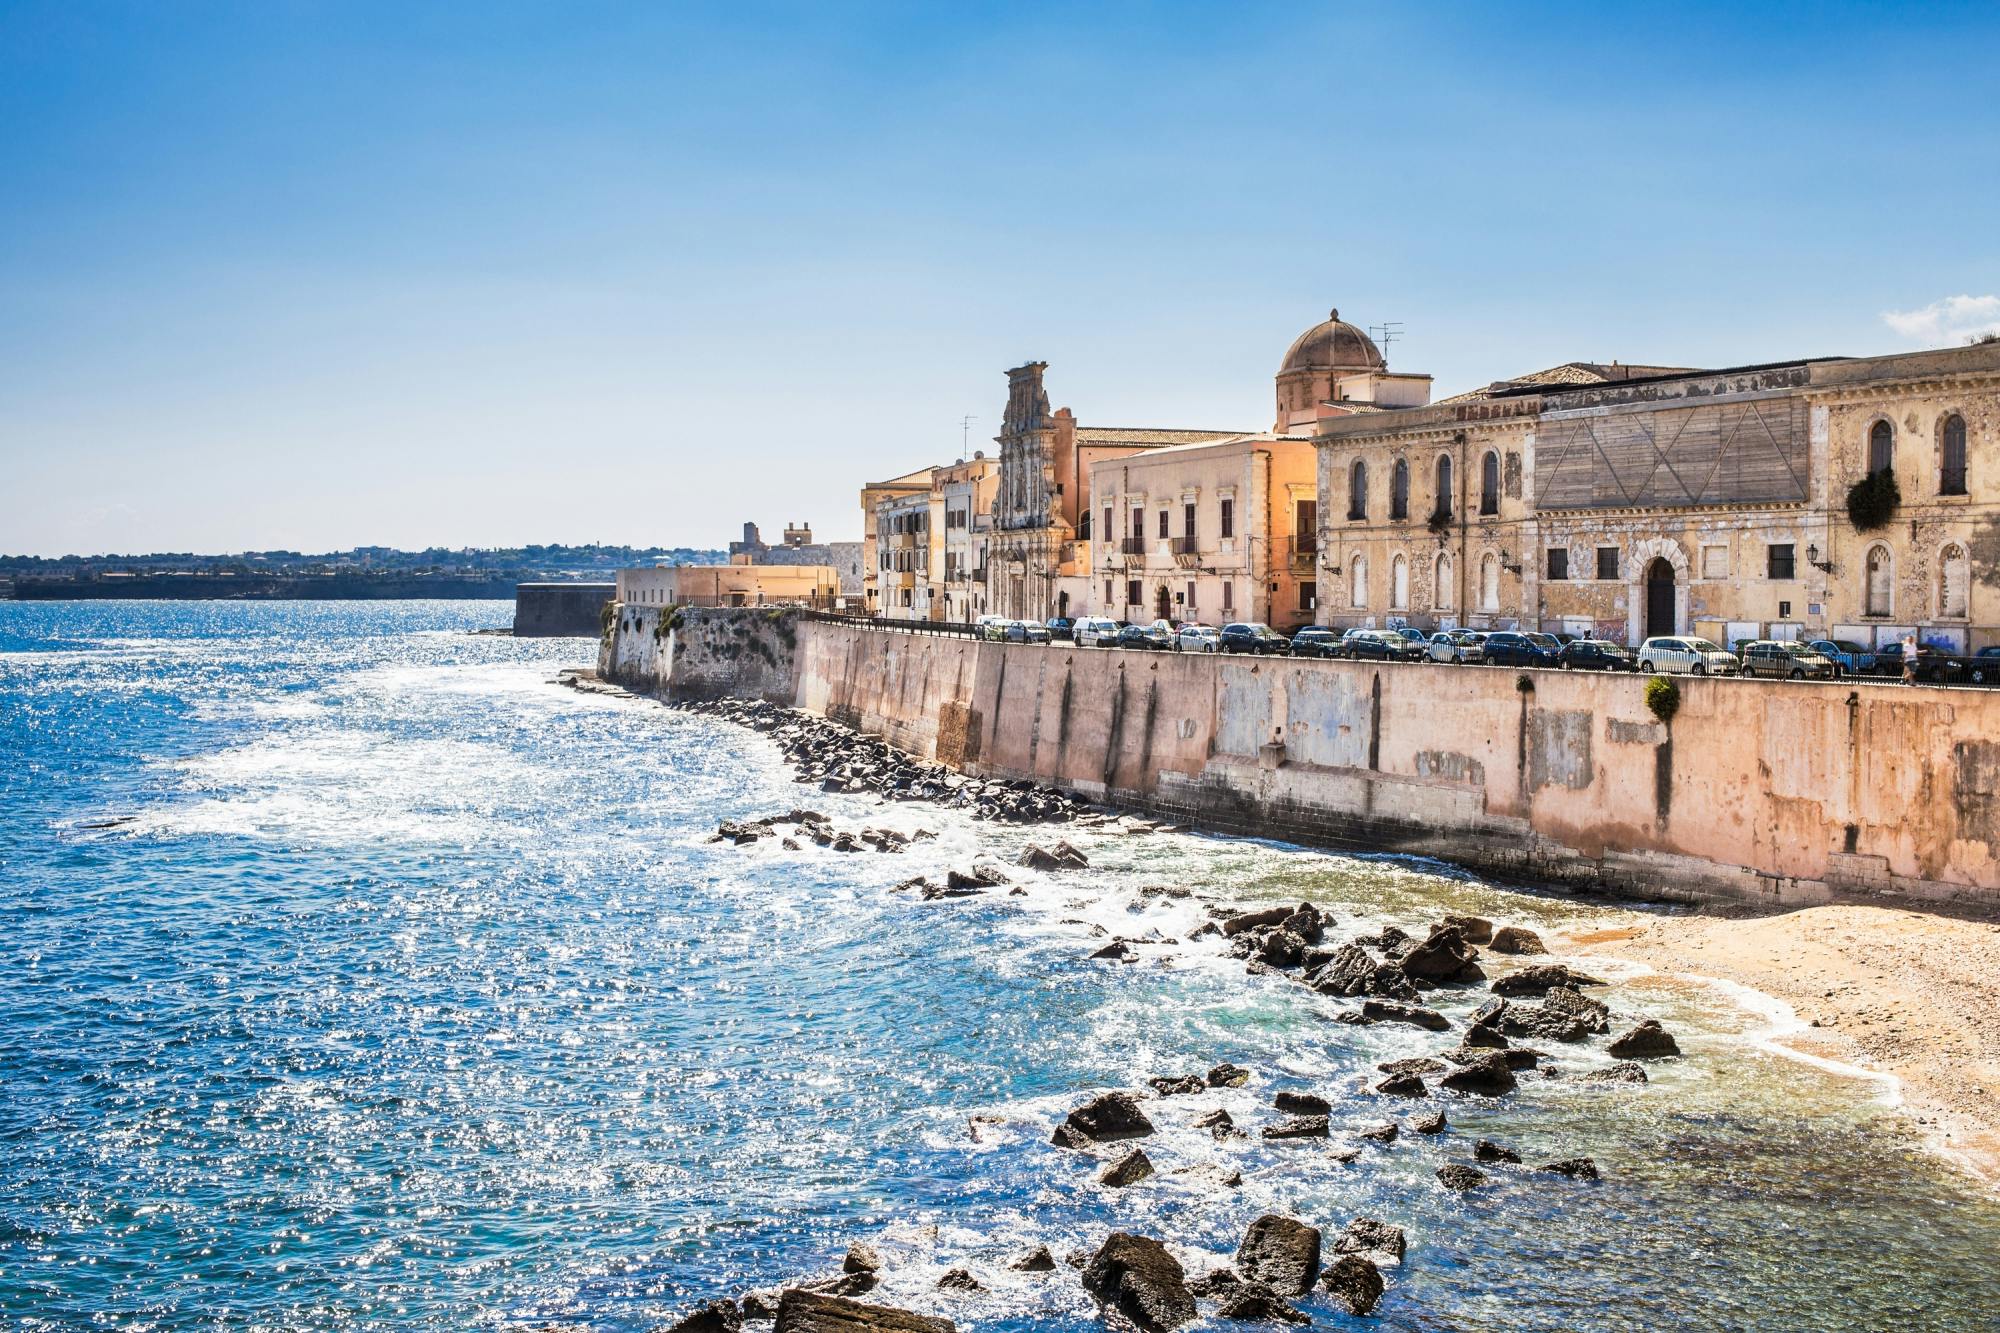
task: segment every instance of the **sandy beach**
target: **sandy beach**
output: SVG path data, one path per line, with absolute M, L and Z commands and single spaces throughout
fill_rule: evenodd
M 1635 960 L 1662 971 L 1725 979 L 1785 1000 L 1808 1027 L 1782 1041 L 1803 1053 L 1887 1073 L 1900 1081 L 1903 1106 L 1929 1141 L 1988 1185 L 2000 1187 L 2000 924 L 1862 905 L 1832 905 L 1772 915 L 1700 915 L 1658 918 L 1638 926 L 1578 933 L 1564 937 L 1575 951 Z

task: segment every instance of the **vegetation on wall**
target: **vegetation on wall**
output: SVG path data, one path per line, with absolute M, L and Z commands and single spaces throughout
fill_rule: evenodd
M 1858 531 L 1866 532 L 1883 527 L 1890 521 L 1900 501 L 1900 491 L 1893 470 L 1886 468 L 1872 473 L 1853 484 L 1848 491 L 1847 507 L 1850 520 Z
M 1665 676 L 1654 676 L 1647 684 L 1645 691 L 1645 702 L 1650 712 L 1663 724 L 1670 724 L 1680 705 L 1681 695 L 1677 684 Z

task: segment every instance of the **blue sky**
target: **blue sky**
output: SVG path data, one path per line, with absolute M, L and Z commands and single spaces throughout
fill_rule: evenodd
M 173 3 L 0 3 L 0 552 L 29 553 L 586 541 L 719 544 L 746 518 L 857 536 L 859 483 L 957 455 L 966 413 L 977 445 L 997 429 L 1008 365 L 1046 359 L 1052 397 L 1094 424 L 1262 428 L 1271 424 L 1271 376 L 1288 341 L 1335 303 L 1355 323 L 1403 322 L 1395 367 L 1434 373 L 1441 394 L 1569 358 L 1717 365 L 1951 343 L 2000 319 L 2000 6 L 1687 6 L 954 5 Z

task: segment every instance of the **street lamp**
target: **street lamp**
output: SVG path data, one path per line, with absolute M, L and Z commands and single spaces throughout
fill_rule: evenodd
M 1825 573 L 1832 573 L 1835 569 L 1834 563 L 1830 561 L 1821 561 L 1819 557 L 1820 552 L 1816 544 L 1808 544 L 1807 557 L 1809 565 L 1818 570 Z

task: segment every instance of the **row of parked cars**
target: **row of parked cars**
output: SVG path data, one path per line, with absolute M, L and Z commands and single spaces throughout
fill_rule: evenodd
M 1260 622 L 1236 622 L 1217 627 L 1194 622 L 1123 623 L 1106 617 L 1054 618 L 1041 623 L 986 617 L 979 624 L 985 637 L 1017 642 L 1071 641 L 1076 646 L 1412 662 L 1817 680 L 1867 676 L 1900 677 L 1904 674 L 1899 645 L 1875 650 L 1847 640 L 1744 640 L 1732 652 L 1700 636 L 1655 636 L 1634 648 L 1605 640 L 1532 631 L 1346 629 L 1309 624 L 1288 636 Z M 2000 685 L 2000 646 L 1988 646 L 1969 656 L 1954 656 L 1921 646 L 1914 675 L 1922 682 Z

